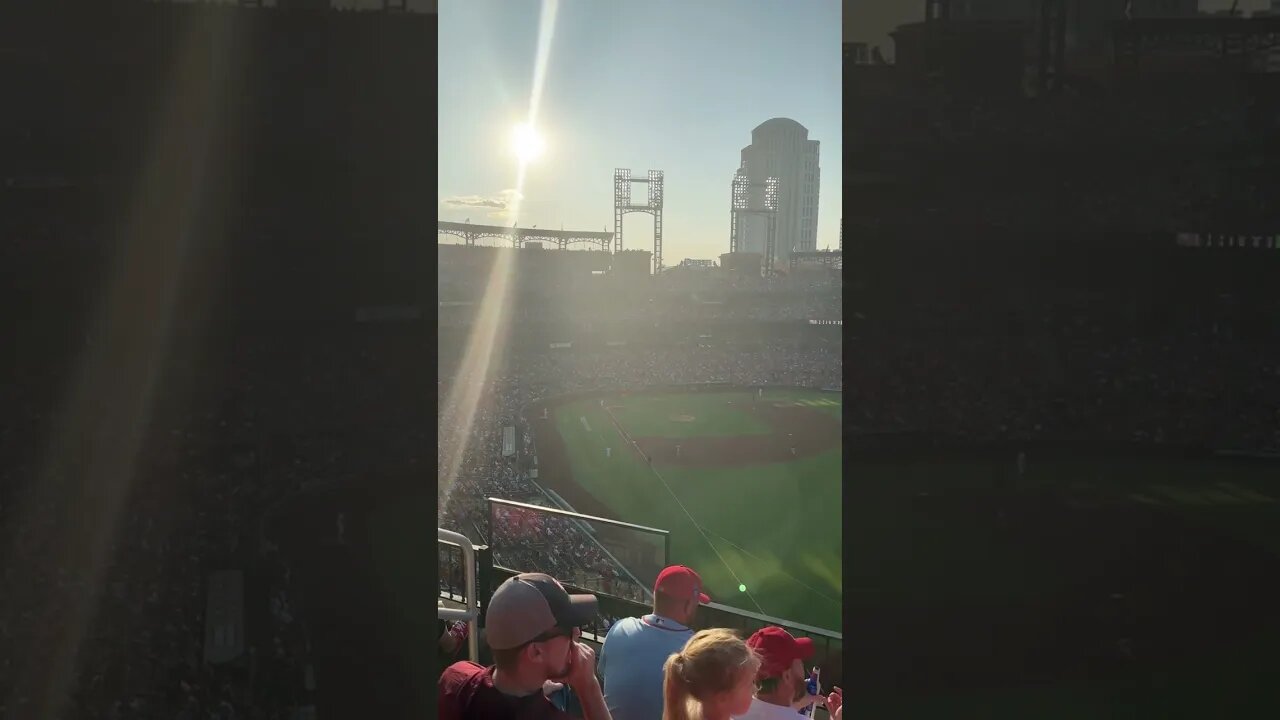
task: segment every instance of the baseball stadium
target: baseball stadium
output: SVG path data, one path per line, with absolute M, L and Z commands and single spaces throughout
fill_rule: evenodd
M 531 322 L 515 321 L 504 361 L 481 386 L 480 415 L 498 455 L 482 468 L 498 477 L 470 484 L 472 458 L 461 458 L 459 485 L 442 505 L 456 528 L 488 538 L 499 560 L 528 543 L 502 548 L 497 541 L 520 528 L 475 504 L 490 496 L 643 527 L 667 534 L 647 536 L 664 559 L 698 567 L 716 604 L 839 632 L 841 582 L 839 505 L 841 456 L 839 326 L 808 322 L 815 302 L 838 314 L 838 287 L 816 282 L 831 270 L 819 266 L 750 290 L 727 290 L 728 269 L 666 272 L 657 290 L 629 286 L 625 276 L 594 287 L 576 287 L 574 302 L 623 317 L 612 325 L 571 324 L 553 319 L 580 315 L 582 307 Z M 602 548 L 598 538 L 585 538 L 588 546 L 610 554 L 598 572 L 580 564 L 558 569 L 595 588 L 613 571 L 615 591 L 641 599 L 659 568 L 641 559 L 623 563 L 626 548 Z M 521 266 L 515 277 L 530 288 L 556 285 L 535 280 L 549 270 L 588 278 L 597 264 L 613 262 L 605 252 L 565 252 L 545 267 Z M 458 279 L 474 259 L 512 251 L 519 260 L 546 261 L 548 253 L 441 245 L 441 262 Z M 467 305 L 442 307 L 442 349 L 460 346 L 469 321 L 449 326 L 448 318 L 466 317 Z M 455 382 L 474 382 L 446 356 L 442 360 L 442 403 Z M 745 323 L 724 318 L 717 288 L 756 318 Z M 638 306 L 658 317 L 686 317 L 658 325 L 625 316 Z M 442 468 L 449 468 L 450 437 L 443 437 Z M 683 285 L 697 288 L 699 301 L 692 304 Z M 638 291 L 655 300 L 635 303 L 629 295 Z M 646 259 L 639 258 L 637 273 L 645 273 Z M 542 297 L 543 307 L 563 301 Z
M 440 619 L 475 621 L 482 632 L 486 597 L 503 579 L 518 572 L 543 572 L 600 598 L 600 618 L 582 637 L 597 644 L 615 621 L 651 611 L 655 578 L 664 566 L 679 564 L 696 568 L 712 601 L 698 613 L 698 625 L 752 631 L 771 624 L 814 640 L 825 683 L 838 683 L 842 673 L 841 386 L 840 270 L 837 253 L 796 253 L 779 273 L 764 273 L 761 260 L 725 255 L 719 265 L 668 268 L 652 276 L 648 251 L 576 251 L 439 244 L 440 269 L 439 464 L 442 480 L 436 495 L 419 490 L 370 511 L 370 546 L 384 586 L 397 588 L 395 616 L 402 620 L 405 654 L 432 645 L 420 608 L 440 601 Z M 505 264 L 511 288 L 493 335 L 503 339 L 484 369 L 469 358 L 469 346 L 488 322 L 478 290 Z M 420 519 L 437 506 L 439 586 L 423 582 L 422 558 L 431 554 Z M 441 224 L 441 232 L 490 232 L 528 244 L 532 230 Z M 573 231 L 538 231 L 543 243 L 570 239 Z M 474 587 L 468 586 L 467 569 L 475 568 Z

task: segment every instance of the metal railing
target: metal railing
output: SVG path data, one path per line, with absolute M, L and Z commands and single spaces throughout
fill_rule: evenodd
M 478 662 L 479 654 L 477 626 L 482 627 L 489 597 L 500 584 L 515 574 L 533 570 L 529 568 L 514 569 L 495 564 L 492 546 L 476 546 L 459 534 L 440 530 L 439 577 L 439 598 L 466 604 L 467 610 L 441 608 L 440 618 L 468 619 L 471 660 Z M 807 664 L 821 666 L 823 687 L 840 686 L 843 673 L 843 635 L 838 632 L 711 602 L 699 610 L 695 629 L 719 627 L 736 630 L 745 637 L 766 626 L 778 625 L 797 637 L 809 637 L 815 644 L 815 655 Z M 651 604 L 613 595 L 596 588 L 584 588 L 565 578 L 558 578 L 570 592 L 588 592 L 598 597 L 599 617 L 582 629 L 584 640 L 601 644 L 612 622 L 622 618 L 642 616 L 652 611 Z M 532 510 L 573 519 L 584 519 L 648 531 L 652 529 L 541 507 L 490 499 L 496 505 Z
M 442 620 L 465 621 L 468 626 L 468 650 L 469 658 L 473 663 L 479 660 L 478 634 L 479 626 L 478 592 L 476 576 L 477 565 L 475 548 L 466 536 L 438 527 L 438 542 L 458 547 L 462 552 L 463 592 L 463 602 L 467 605 L 465 609 L 438 607 L 438 618 Z
M 670 563 L 671 539 L 668 531 L 585 514 L 568 510 L 541 506 L 490 497 L 485 499 L 489 506 L 487 535 L 492 549 L 499 554 L 512 549 L 501 538 L 500 528 L 495 525 L 498 511 L 519 513 L 527 517 L 552 518 L 562 520 L 581 533 L 581 537 L 595 545 L 610 561 L 612 567 L 622 580 L 631 582 L 647 597 L 658 572 Z M 617 533 L 634 533 L 634 538 L 647 537 L 652 539 L 654 556 L 645 563 L 647 570 L 630 563 L 621 562 L 598 536 L 602 531 Z M 571 578 L 560 577 L 562 583 Z M 525 568 L 529 572 L 535 568 Z

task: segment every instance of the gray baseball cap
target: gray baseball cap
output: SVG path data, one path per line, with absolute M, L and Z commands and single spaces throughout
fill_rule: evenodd
M 587 624 L 597 615 L 598 607 L 597 598 L 591 594 L 570 595 L 557 580 L 543 573 L 527 573 L 514 576 L 500 585 L 491 598 L 486 614 L 485 633 L 489 646 L 496 650 L 513 649 L 530 642 L 558 627 L 567 630 Z

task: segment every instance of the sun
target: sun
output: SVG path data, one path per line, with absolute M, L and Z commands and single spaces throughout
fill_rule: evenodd
M 534 127 L 527 123 L 522 123 L 514 127 L 511 138 L 512 148 L 519 160 L 523 163 L 528 163 L 540 157 L 545 149 L 545 143 Z

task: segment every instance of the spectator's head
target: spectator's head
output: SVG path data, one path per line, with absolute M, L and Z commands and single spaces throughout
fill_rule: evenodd
M 692 625 L 696 617 L 698 605 L 710 602 L 710 598 L 702 591 L 703 585 L 701 578 L 693 569 L 683 566 L 671 566 L 666 568 L 659 574 L 654 587 L 654 613 L 674 620 L 686 626 Z
M 759 656 L 761 663 L 758 677 L 759 687 L 757 695 L 762 701 L 776 705 L 789 706 L 807 693 L 806 683 L 807 675 L 803 662 L 812 656 L 814 649 L 812 641 L 808 638 L 795 638 L 782 628 L 770 626 L 759 630 L 748 639 L 746 644 Z
M 574 651 L 573 645 L 580 633 L 580 627 L 590 622 L 597 615 L 597 600 L 592 594 L 569 595 L 556 579 L 542 573 L 526 573 L 507 579 L 493 594 L 486 614 L 486 639 L 493 652 L 495 664 L 509 684 L 537 688 L 548 679 L 561 678 L 568 674 Z
M 710 718 L 727 718 L 744 714 L 750 707 L 760 661 L 752 650 L 732 631 L 724 629 L 710 629 L 697 632 L 679 652 L 670 656 L 664 665 L 664 720 L 688 720 L 692 717 Z M 689 706 L 693 701 L 699 705 L 701 712 L 694 716 Z

